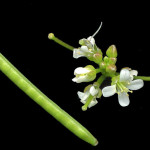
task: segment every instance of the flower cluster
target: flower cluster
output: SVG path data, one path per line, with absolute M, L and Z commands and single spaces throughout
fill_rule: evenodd
M 130 102 L 128 92 L 132 93 L 132 90 L 137 90 L 143 87 L 144 83 L 142 79 L 138 79 L 134 80 L 134 77 L 138 75 L 136 70 L 132 70 L 129 68 L 125 68 L 121 69 L 120 73 L 116 72 L 117 70 L 116 64 L 117 60 L 117 50 L 115 45 L 111 45 L 107 50 L 106 52 L 106 56 L 103 56 L 103 54 L 100 48 L 98 48 L 95 42 L 94 36 L 91 36 L 86 39 L 84 38 L 78 41 L 81 46 L 78 48 L 74 48 L 73 51 L 73 57 L 76 58 L 85 57 L 91 61 L 95 62 L 98 66 L 99 67 L 95 69 L 92 65 L 89 65 L 85 67 L 79 67 L 75 69 L 74 73 L 75 77 L 71 80 L 77 83 L 88 82 L 95 80 L 98 73 L 101 73 L 101 75 L 96 82 L 87 86 L 84 90 L 84 92 L 80 92 L 80 91 L 77 92 L 78 96 L 80 99 L 81 103 L 83 103 L 82 110 L 86 110 L 91 107 L 97 104 L 98 103 L 97 98 L 101 98 L 101 96 L 108 97 L 114 95 L 116 92 L 118 95 L 119 104 L 124 107 L 129 105 Z M 111 84 L 112 85 L 105 87 L 101 90 L 101 85 L 103 82 L 107 77 L 111 78 Z

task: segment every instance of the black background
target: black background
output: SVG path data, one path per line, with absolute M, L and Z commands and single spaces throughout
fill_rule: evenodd
M 128 2 L 113 3 L 107 2 L 105 4 L 101 1 L 98 3 L 93 1 L 89 2 L 61 2 L 56 1 L 42 2 L 22 1 L 20 2 L 6 2 L 0 4 L 0 38 L 1 36 L 0 49 L 1 53 L 11 62 L 32 82 L 43 92 L 50 98 L 87 128 L 99 141 L 99 145 L 95 148 L 79 139 L 66 129 L 52 117 L 15 86 L 4 74 L 0 73 L 0 96 L 1 102 L 0 107 L 1 115 L 1 146 L 11 146 L 11 148 L 29 148 L 56 149 L 78 149 L 83 148 L 88 150 L 95 149 L 121 149 L 140 148 L 144 149 L 148 147 L 149 131 L 148 123 L 149 117 L 149 89 L 150 83 L 146 82 L 144 87 L 130 95 L 131 102 L 129 106 L 124 108 L 118 104 L 117 95 L 107 98 L 102 98 L 96 106 L 83 113 L 81 109 L 82 104 L 80 103 L 76 93 L 83 90 L 87 83 L 77 84 L 72 82 L 73 74 L 74 69 L 80 66 L 84 67 L 89 64 L 97 66 L 85 58 L 75 59 L 72 56 L 72 52 L 47 39 L 48 33 L 53 32 L 59 38 L 75 47 L 78 47 L 78 40 L 82 38 L 86 38 L 94 33 L 102 20 L 103 26 L 100 32 L 96 35 L 95 39 L 98 46 L 102 49 L 104 54 L 106 50 L 111 44 L 115 44 L 118 50 L 118 60 L 117 65 L 118 71 L 123 67 L 130 67 L 139 71 L 139 75 L 150 75 L 149 64 L 149 33 L 148 22 L 149 18 L 147 4 L 138 2 L 132 4 Z

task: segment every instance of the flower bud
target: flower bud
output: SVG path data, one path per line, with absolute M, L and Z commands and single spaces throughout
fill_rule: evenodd
M 85 45 L 85 40 L 81 39 L 80 41 L 79 39 L 79 43 L 81 46 Z
M 104 58 L 104 62 L 107 64 L 109 61 L 109 59 L 106 55 Z
M 109 64 L 116 64 L 117 58 L 112 57 L 110 58 L 109 59 Z
M 91 65 L 89 65 L 87 66 L 83 68 L 84 67 L 79 67 L 75 69 L 74 74 L 76 77 L 71 80 L 77 83 L 94 81 L 93 80 L 96 78 L 96 69 Z
M 115 45 L 112 45 L 107 49 L 106 54 L 108 57 L 112 57 L 116 58 L 117 56 L 117 50 Z
M 111 64 L 106 67 L 106 72 L 111 74 L 115 73 L 117 69 L 115 65 L 113 64 Z
M 106 63 L 105 62 L 101 62 L 100 64 L 100 68 L 103 69 L 105 69 L 106 65 Z
M 102 61 L 102 54 L 101 54 L 98 52 L 96 52 L 93 56 L 93 61 L 98 64 Z

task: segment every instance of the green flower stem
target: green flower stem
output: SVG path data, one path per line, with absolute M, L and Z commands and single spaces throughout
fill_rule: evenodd
M 100 73 L 101 71 L 101 69 L 99 68 L 94 70 L 96 70 L 96 73 Z
M 88 106 L 92 100 L 94 98 L 92 97 L 94 96 L 90 95 L 87 100 L 86 103 L 82 106 L 82 110 L 85 111 L 86 111 Z
M 150 77 L 144 76 L 135 76 L 134 79 L 141 79 L 145 81 L 150 81 Z
M 49 39 L 54 41 L 64 47 L 72 51 L 73 51 L 74 47 L 73 47 L 66 43 L 62 41 L 56 37 L 55 37 L 53 33 L 50 33 L 48 36 Z
M 106 78 L 106 76 L 104 75 L 102 75 L 98 78 L 97 82 L 99 83 L 99 87 L 101 85 Z
M 57 120 L 69 130 L 77 136 L 88 143 L 89 143 L 94 146 L 95 146 L 99 143 L 98 142 L 94 136 L 84 127 L 72 117 L 67 113 L 63 110 L 56 104 L 45 95 L 35 86 L 22 74 L 0 53 L 0 70 L 13 82 L 24 92 L 32 99 Z

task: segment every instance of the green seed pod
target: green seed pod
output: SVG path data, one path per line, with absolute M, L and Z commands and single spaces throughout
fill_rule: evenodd
M 114 74 L 115 73 L 117 69 L 115 65 L 111 64 L 106 67 L 106 72 L 112 74 Z
M 107 49 L 106 54 L 108 57 L 112 57 L 116 58 L 117 56 L 117 50 L 115 45 L 112 45 Z
M 44 94 L 34 85 L 16 68 L 0 53 L 0 70 L 13 82 L 25 93 L 33 100 L 38 104 L 46 111 L 63 125 L 69 130 L 77 136 L 83 140 L 89 143 L 94 146 L 95 146 L 99 143 L 98 142 L 94 136 L 84 127 L 77 121 L 66 112 L 62 109 Z

